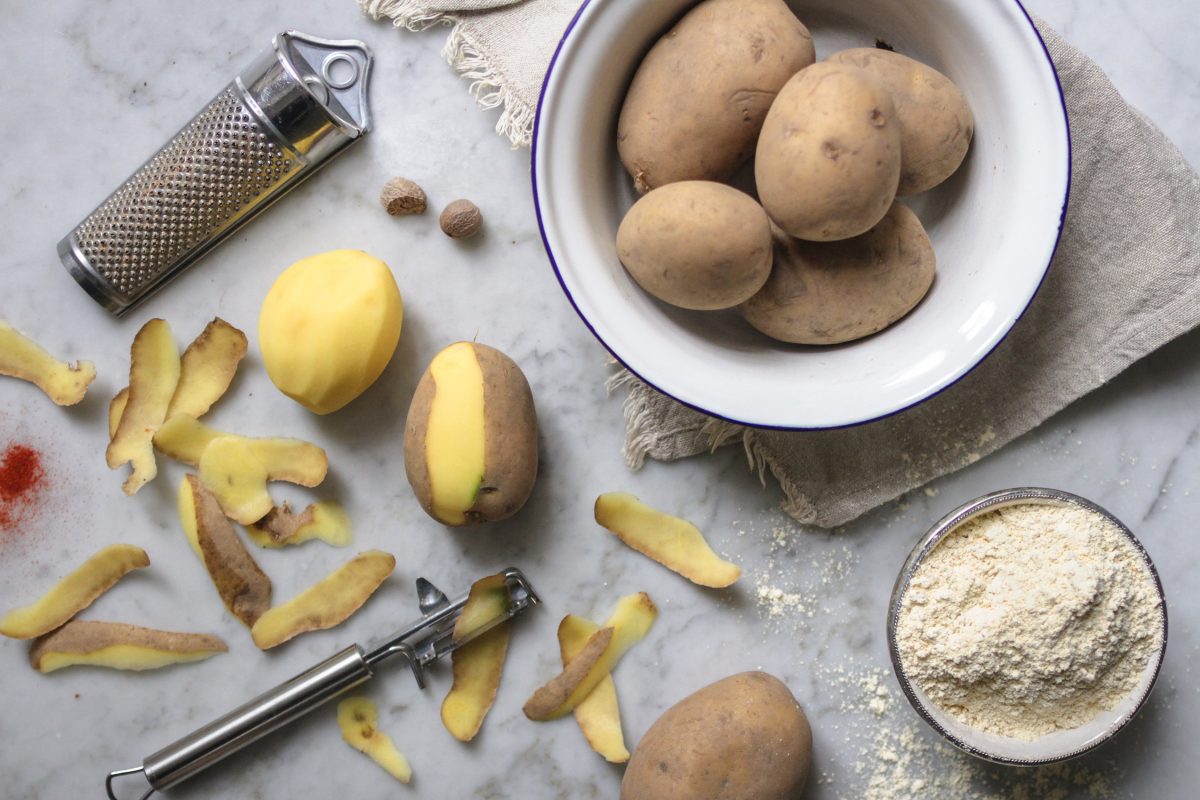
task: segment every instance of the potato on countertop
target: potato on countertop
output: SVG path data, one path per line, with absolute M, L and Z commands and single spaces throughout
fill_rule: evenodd
M 918 217 L 902 203 L 896 203 L 880 223 L 865 234 L 852 239 L 823 243 L 802 241 L 775 230 L 776 251 L 774 272 L 762 290 L 738 309 L 753 327 L 777 340 L 799 344 L 827 345 L 846 342 L 876 333 L 908 314 L 929 291 L 935 276 L 935 254 Z
M 806 716 L 786 685 L 765 672 L 744 672 L 721 680 L 697 691 L 665 711 L 640 740 L 629 762 L 621 785 L 620 800 L 797 800 L 811 771 L 812 735 Z
M 901 132 L 901 172 L 897 194 L 904 196 L 923 192 L 943 182 L 959 168 L 967 153 L 974 134 L 974 118 L 965 97 L 951 80 L 935 69 L 899 53 L 877 48 L 852 48 L 832 54 L 826 61 L 854 66 L 869 72 L 881 81 L 892 95 Z
M 771 271 L 772 255 L 770 221 L 763 209 L 749 196 L 726 185 L 707 181 L 683 181 L 658 188 L 645 195 L 628 211 L 617 232 L 617 254 L 629 273 L 643 289 L 663 301 L 684 309 L 713 310 L 732 307 L 748 299 L 762 287 Z
M 895 198 L 901 167 L 901 138 L 893 98 L 881 81 L 867 72 L 848 65 L 820 62 L 800 71 L 780 90 L 765 120 L 756 150 L 755 177 L 760 200 L 772 220 L 793 237 L 814 241 L 834 241 L 863 234 L 883 218 Z
M 775 95 L 794 73 L 815 61 L 811 34 L 782 0 L 707 0 L 696 5 L 651 48 L 638 68 L 621 109 L 617 133 L 619 156 L 641 193 L 677 180 L 726 180 L 752 156 L 760 128 Z

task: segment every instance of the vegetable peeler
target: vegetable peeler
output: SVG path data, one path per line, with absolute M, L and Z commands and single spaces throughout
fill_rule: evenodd
M 453 639 L 453 627 L 467 601 L 467 593 L 452 601 L 432 583 L 420 577 L 416 582 L 421 617 L 393 634 L 364 648 L 356 643 L 145 758 L 139 767 L 115 770 L 107 775 L 105 785 L 109 800 L 120 800 L 114 790 L 114 780 L 141 773 L 149 787 L 140 800 L 181 782 L 373 677 L 377 665 L 395 655 L 407 660 L 419 688 L 425 688 L 424 667 L 521 612 L 541 602 L 527 579 L 516 567 L 502 571 L 509 594 L 508 609 L 458 642 Z

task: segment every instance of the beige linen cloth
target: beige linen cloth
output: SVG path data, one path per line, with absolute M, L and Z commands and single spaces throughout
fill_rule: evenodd
M 715 420 L 677 404 L 622 370 L 610 385 L 627 389 L 625 459 L 635 470 L 648 457 L 668 461 L 707 452 L 721 445 L 742 442 L 752 467 L 779 480 L 785 496 L 783 509 L 800 522 L 823 527 L 838 526 L 895 497 L 986 456 L 1117 375 L 1131 363 L 1200 324 L 1200 178 L 1163 134 L 1149 121 L 1125 103 L 1101 69 L 1041 22 L 1037 23 L 1060 76 L 1071 122 L 1073 174 L 1065 228 L 1048 277 L 1028 311 L 997 350 L 961 381 L 921 405 L 893 417 L 852 428 L 831 431 L 785 432 L 751 429 Z M 367 13 L 415 30 L 440 22 L 455 26 L 445 52 L 452 65 L 473 82 L 471 88 L 484 107 L 505 106 L 497 129 L 517 145 L 528 145 L 543 73 L 564 30 L 579 4 L 574 0 L 357 0 Z

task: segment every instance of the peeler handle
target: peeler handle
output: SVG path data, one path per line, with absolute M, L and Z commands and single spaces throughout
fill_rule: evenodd
M 361 646 L 352 645 L 336 655 L 318 664 L 144 759 L 142 767 L 146 779 L 154 790 L 164 790 L 188 778 L 372 677 L 372 668 L 366 661 Z

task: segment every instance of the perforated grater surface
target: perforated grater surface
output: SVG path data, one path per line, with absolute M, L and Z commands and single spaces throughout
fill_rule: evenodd
M 116 314 L 124 314 L 369 130 L 369 115 L 366 93 L 372 56 L 362 41 L 328 41 L 289 30 L 275 37 L 271 48 L 240 74 L 156 154 L 57 245 L 64 265 L 93 298 Z

